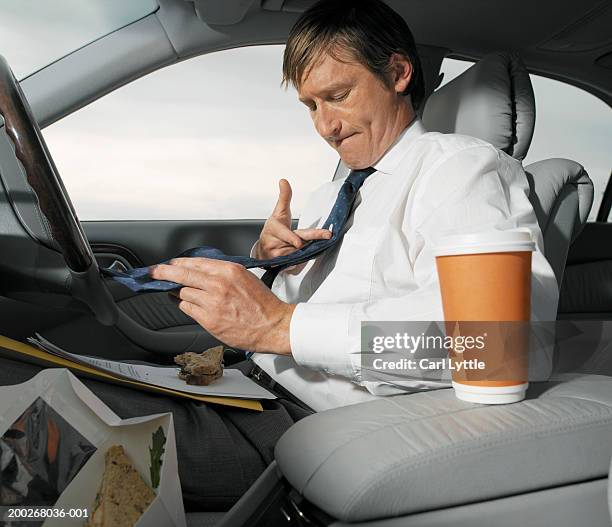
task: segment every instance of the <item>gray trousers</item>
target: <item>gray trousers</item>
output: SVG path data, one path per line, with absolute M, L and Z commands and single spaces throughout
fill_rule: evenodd
M 186 509 L 192 511 L 224 511 L 230 508 L 250 486 L 273 459 L 273 448 L 280 437 L 294 422 L 311 413 L 285 398 L 263 402 L 264 412 L 258 412 L 207 404 L 150 393 L 86 378 L 81 378 L 82 382 L 120 417 L 126 418 L 172 411 L 176 436 L 179 474 Z M 0 385 L 11 385 L 24 382 L 40 371 L 41 367 L 0 357 Z M 236 364 L 242 371 L 248 370 L 252 362 Z

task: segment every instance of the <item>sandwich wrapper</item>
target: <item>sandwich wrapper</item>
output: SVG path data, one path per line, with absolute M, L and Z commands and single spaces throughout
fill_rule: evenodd
M 37 521 L 33 518 L 13 518 L 11 525 L 41 525 L 45 527 L 82 526 L 92 514 L 95 500 L 102 481 L 105 467 L 105 454 L 112 445 L 121 445 L 145 483 L 152 487 L 150 468 L 151 462 L 149 448 L 153 446 L 153 434 L 162 429 L 165 441 L 158 487 L 154 491 L 157 495 L 135 525 L 139 527 L 186 527 L 186 522 L 178 471 L 176 447 L 172 413 L 167 413 L 127 419 L 121 419 L 68 370 L 55 368 L 44 370 L 25 383 L 0 387 L 0 511 L 10 507 L 40 507 L 62 509 L 67 512 L 63 518 L 47 518 Z M 80 517 L 70 518 L 68 511 L 81 509 Z M 0 524 L 9 519 L 0 517 Z M 83 510 L 87 508 L 87 519 Z

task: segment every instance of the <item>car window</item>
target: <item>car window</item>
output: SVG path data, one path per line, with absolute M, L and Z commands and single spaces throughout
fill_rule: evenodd
M 595 221 L 612 166 L 612 109 L 597 97 L 581 89 L 562 82 L 537 75 L 530 74 L 536 102 L 536 119 L 534 135 L 527 157 L 523 162 L 525 166 L 536 161 L 557 157 L 570 159 L 582 164 L 593 181 L 595 190 L 593 206 L 589 215 L 589 221 Z M 445 74 L 441 85 L 445 84 L 460 74 L 472 65 L 471 62 L 445 58 L 440 71 Z
M 156 0 L 13 0 L 1 0 L 0 5 L 0 52 L 8 61 L 16 77 L 20 79 L 79 48 L 156 10 L 158 6 Z
M 594 201 L 587 221 L 595 221 L 612 166 L 612 109 L 597 97 L 581 89 L 553 79 L 531 75 L 536 102 L 536 122 L 533 141 L 525 161 L 526 165 L 538 160 L 557 157 L 570 159 L 582 164 L 594 183 Z
M 142 219 L 259 219 L 268 217 L 278 197 L 278 179 L 287 178 L 293 187 L 292 214 L 297 218 L 308 195 L 314 188 L 331 179 L 338 160 L 337 154 L 316 134 L 306 108 L 298 101 L 294 89 L 286 90 L 280 86 L 283 46 L 274 45 L 242 48 L 207 54 L 157 71 L 121 88 L 46 128 L 43 133 L 81 220 Z

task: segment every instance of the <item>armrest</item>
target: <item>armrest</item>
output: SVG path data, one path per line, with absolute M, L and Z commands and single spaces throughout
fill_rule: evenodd
M 339 520 L 353 522 L 404 515 L 490 499 L 607 476 L 612 450 L 612 377 L 583 375 L 561 383 L 534 384 L 523 402 L 502 406 L 483 406 L 458 400 L 450 389 L 384 398 L 315 414 L 298 422 L 284 434 L 277 445 L 275 454 L 280 470 L 296 490 L 321 509 Z

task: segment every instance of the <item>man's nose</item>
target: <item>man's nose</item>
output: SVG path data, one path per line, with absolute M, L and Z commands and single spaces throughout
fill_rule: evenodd
M 332 140 L 338 137 L 341 129 L 341 122 L 332 110 L 327 109 L 323 104 L 317 110 L 315 118 L 315 126 L 319 135 L 328 140 Z

